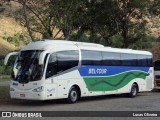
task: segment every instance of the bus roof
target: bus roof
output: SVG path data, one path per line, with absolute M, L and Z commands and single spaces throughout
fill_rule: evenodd
M 152 53 L 148 51 L 138 50 L 129 49 L 117 48 L 108 47 L 98 48 L 98 49 L 94 47 L 90 47 L 80 46 L 81 49 L 90 50 L 104 51 L 113 52 L 122 53 L 135 54 L 151 55 L 152 55 Z
M 152 55 L 152 53 L 148 51 L 137 50 L 127 49 L 118 48 L 106 47 L 100 44 L 93 43 L 79 42 L 63 40 L 42 40 L 40 41 L 32 42 L 27 45 L 23 48 L 22 47 L 21 51 L 28 50 L 47 50 L 51 52 L 54 51 L 53 48 L 57 48 L 60 47 L 64 49 L 69 50 L 73 48 L 73 49 L 77 48 L 77 45 L 80 49 L 91 50 L 104 51 L 113 52 L 128 53 L 137 54 L 141 54 Z

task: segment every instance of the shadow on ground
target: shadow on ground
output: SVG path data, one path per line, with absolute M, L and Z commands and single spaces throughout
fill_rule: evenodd
M 66 105 L 68 104 L 66 99 L 52 100 L 39 101 L 35 100 L 12 100 L 9 98 L 11 100 L 9 100 L 3 103 L 6 104 L 18 105 L 25 106 L 40 106 L 55 105 Z M 119 94 L 117 95 L 107 95 L 99 96 L 85 97 L 80 99 L 76 104 L 81 103 L 89 102 L 100 101 L 108 100 L 119 99 L 135 99 L 133 98 L 128 97 L 126 94 Z M 144 92 L 146 93 L 140 93 L 135 97 L 141 97 L 151 95 L 149 94 L 153 92 L 146 92 L 148 93 Z M 154 92 L 158 93 L 155 91 L 154 91 Z

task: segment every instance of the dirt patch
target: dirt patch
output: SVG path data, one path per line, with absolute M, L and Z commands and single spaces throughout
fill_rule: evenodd
M 0 86 L 0 104 L 4 104 L 5 103 L 10 102 L 11 98 L 10 100 L 9 90 L 9 86 Z
M 10 98 L 9 94 L 0 94 L 0 104 L 4 104 L 10 102 L 11 99 Z

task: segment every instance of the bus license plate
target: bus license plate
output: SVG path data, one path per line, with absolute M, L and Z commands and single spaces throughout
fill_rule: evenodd
M 20 94 L 20 97 L 25 97 L 25 94 Z

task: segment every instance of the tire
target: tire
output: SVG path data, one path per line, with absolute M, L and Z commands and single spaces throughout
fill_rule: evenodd
M 138 86 L 135 84 L 133 84 L 131 88 L 131 90 L 129 94 L 129 97 L 133 98 L 134 97 L 137 95 L 138 91 Z
M 72 103 L 76 103 L 78 101 L 79 97 L 79 93 L 78 89 L 74 88 L 76 87 L 71 87 L 68 97 L 67 101 L 69 101 L 67 102 L 71 104 Z

